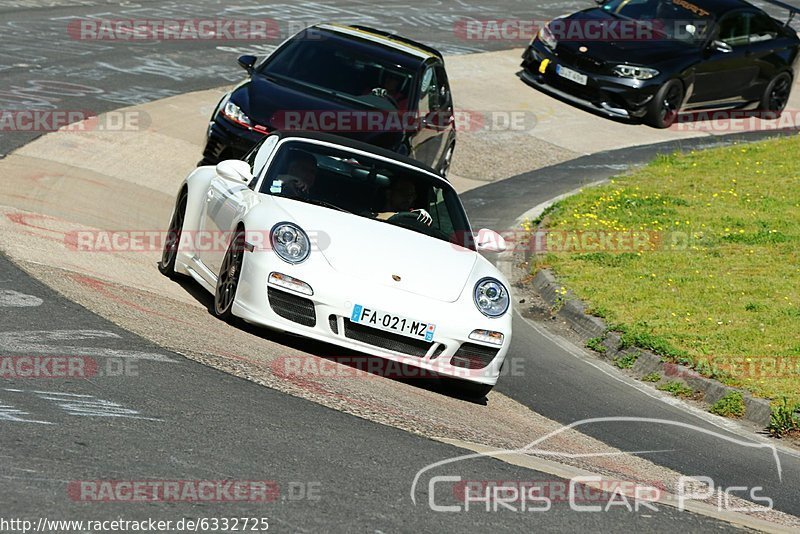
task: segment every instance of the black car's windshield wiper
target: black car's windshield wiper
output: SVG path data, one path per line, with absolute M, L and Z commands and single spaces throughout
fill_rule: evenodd
M 260 74 L 271 81 L 278 83 L 288 84 L 305 88 L 310 89 L 319 93 L 350 103 L 354 103 L 366 107 L 371 107 L 361 100 L 338 92 L 334 90 L 325 88 L 317 85 L 292 78 L 287 76 L 264 72 Z

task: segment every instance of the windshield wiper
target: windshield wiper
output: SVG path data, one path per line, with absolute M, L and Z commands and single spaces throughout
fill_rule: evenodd
M 273 82 L 292 85 L 309 89 L 333 98 L 350 103 L 354 103 L 367 108 L 371 107 L 360 99 L 329 89 L 311 83 L 281 75 L 265 72 L 261 72 L 262 76 Z
M 299 201 L 317 205 L 340 211 L 347 213 L 353 213 L 341 207 L 326 201 L 314 199 L 305 198 L 301 198 L 285 197 L 287 198 L 291 198 Z

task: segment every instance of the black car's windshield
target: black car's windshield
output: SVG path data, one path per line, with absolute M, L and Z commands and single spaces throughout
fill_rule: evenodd
M 289 141 L 281 145 L 262 182 L 260 193 L 289 198 L 369 218 L 463 246 L 472 248 L 470 228 L 462 206 L 451 186 L 418 170 L 346 150 L 303 141 Z
M 656 30 L 667 38 L 694 44 L 704 41 L 708 33 L 711 29 L 714 18 L 712 14 L 690 0 L 610 0 L 601 6 L 604 11 L 619 18 L 625 18 L 644 22 L 652 25 Z
M 300 36 L 290 42 L 262 67 L 260 73 L 281 83 L 300 85 L 352 103 L 359 103 L 365 106 L 393 111 L 407 109 L 415 72 L 375 55 L 370 55 L 355 46 L 348 46 L 346 40 L 333 37 L 324 32 L 316 32 L 308 37 Z

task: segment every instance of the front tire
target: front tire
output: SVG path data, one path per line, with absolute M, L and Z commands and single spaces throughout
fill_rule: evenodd
M 165 240 L 164 246 L 161 259 L 158 264 L 159 271 L 166 276 L 173 279 L 177 278 L 178 274 L 175 270 L 175 266 L 184 223 L 188 195 L 186 189 L 182 189 L 177 202 L 175 208 Z
M 767 86 L 759 104 L 759 111 L 774 114 L 776 119 L 783 112 L 789 100 L 793 80 L 791 75 L 787 72 L 782 72 L 772 79 Z
M 216 286 L 214 301 L 214 316 L 230 323 L 233 319 L 232 309 L 235 299 L 242 267 L 245 247 L 245 231 L 239 227 L 234 235 L 223 260 Z
M 684 96 L 684 89 L 682 84 L 678 79 L 674 79 L 667 82 L 660 87 L 653 99 L 649 104 L 645 118 L 645 122 L 650 126 L 661 129 L 669 128 L 677 119 Z

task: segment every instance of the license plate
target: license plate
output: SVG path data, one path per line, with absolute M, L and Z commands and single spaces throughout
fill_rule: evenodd
M 556 67 L 556 73 L 560 76 L 581 85 L 587 85 L 588 77 L 564 66 L 558 65 Z
M 350 319 L 352 322 L 418 339 L 428 341 L 432 341 L 436 326 L 432 323 L 416 320 L 363 306 L 358 304 L 354 306 Z

